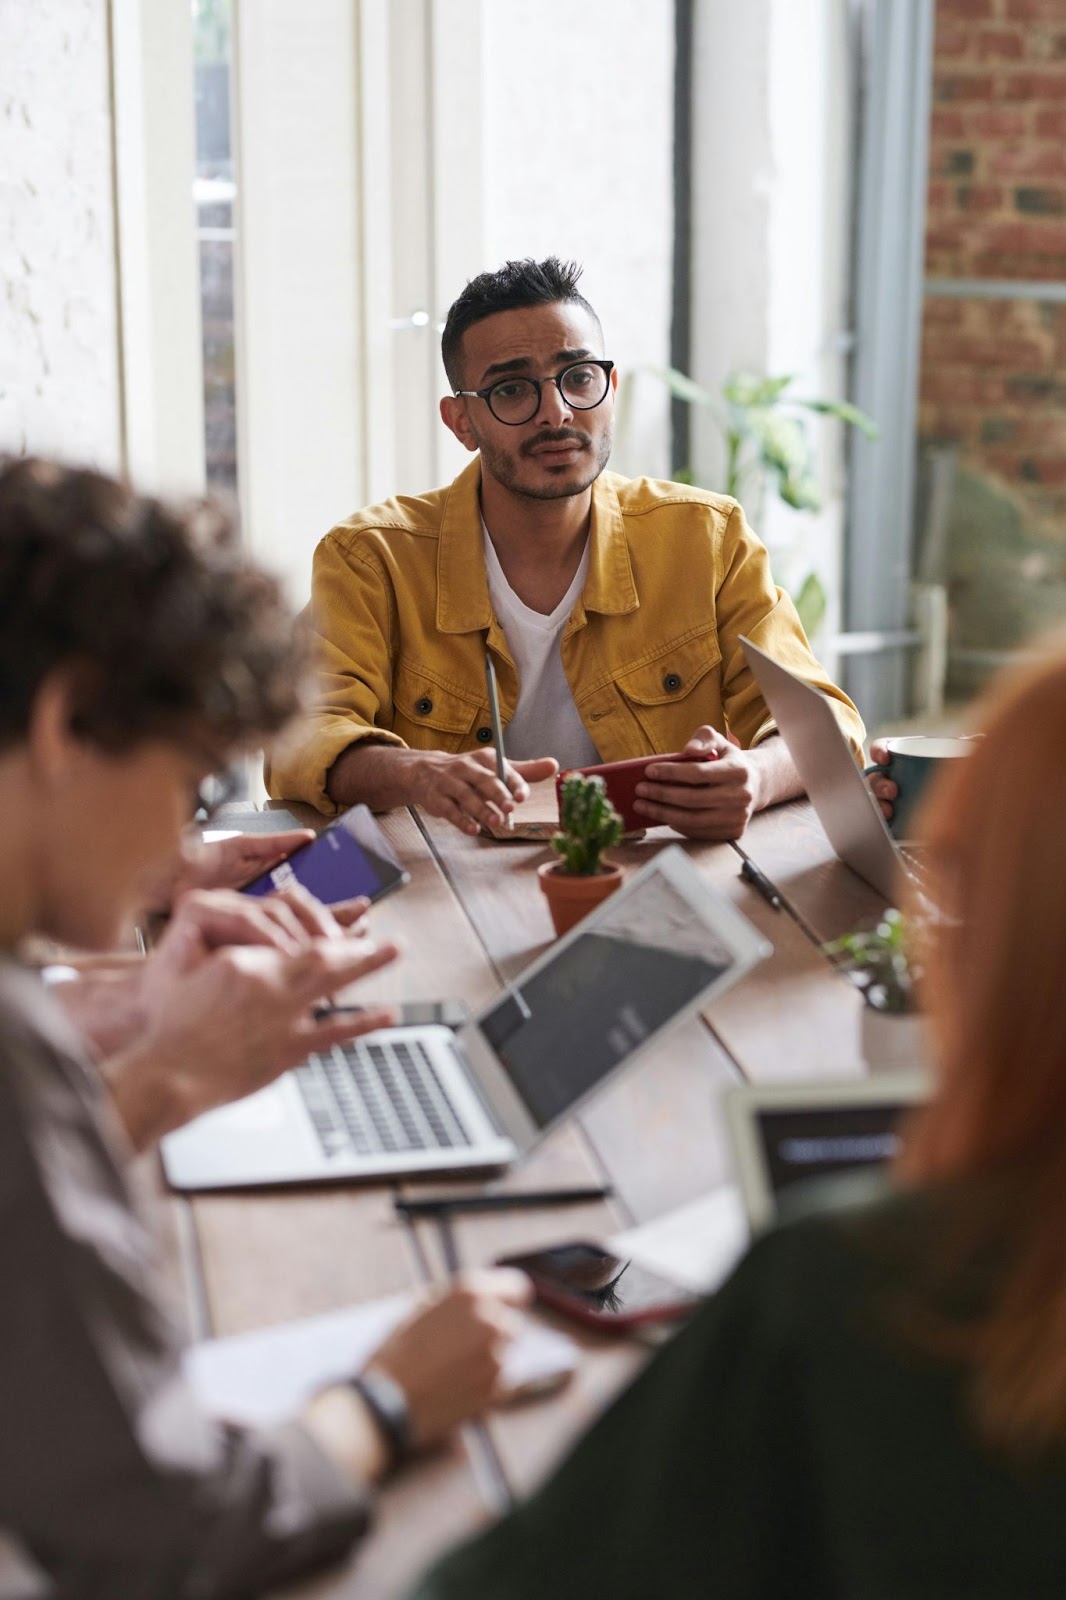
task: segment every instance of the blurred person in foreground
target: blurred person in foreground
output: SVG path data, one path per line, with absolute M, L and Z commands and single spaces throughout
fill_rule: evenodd
M 905 1129 L 900 1158 L 882 1192 L 785 1225 L 756 1242 L 726 1285 L 589 1433 L 550 1482 L 508 1520 L 449 1558 L 418 1588 L 419 1600 L 568 1600 L 593 1595 L 629 1600 L 804 1596 L 922 1600 L 1066 1595 L 1066 1112 L 1066 642 L 992 690 L 978 723 L 985 736 L 930 797 L 922 832 L 939 865 L 943 918 L 927 930 L 925 991 L 937 1061 L 932 1098 Z
M 512 1312 L 529 1288 L 519 1274 L 485 1274 L 453 1289 L 389 1337 L 355 1386 L 326 1389 L 291 1424 L 265 1433 L 229 1427 L 202 1414 L 182 1378 L 180 1346 L 156 1284 L 155 1251 L 130 1183 L 131 1145 L 76 1030 L 17 950 L 31 933 L 87 950 L 113 948 L 142 897 L 144 877 L 173 857 L 202 778 L 280 726 L 296 705 L 298 675 L 289 624 L 272 581 L 240 561 L 220 520 L 204 506 L 184 512 L 137 496 L 100 475 L 25 461 L 0 465 L 0 873 L 0 1415 L 0 1595 L 173 1600 L 259 1594 L 347 1552 L 368 1523 L 371 1487 L 408 1449 L 430 1444 L 492 1400 Z M 394 948 L 346 938 L 301 902 L 257 943 L 222 944 L 217 903 L 206 920 L 180 908 L 168 959 L 143 1023 L 147 1120 L 164 1127 L 204 1098 L 190 1049 L 210 1015 L 231 1083 L 246 1068 L 245 1092 L 299 1058 L 367 1027 L 315 1020 L 315 1002 L 394 958 Z

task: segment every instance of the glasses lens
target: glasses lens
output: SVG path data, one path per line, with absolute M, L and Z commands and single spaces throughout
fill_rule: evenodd
M 589 409 L 599 404 L 606 395 L 609 379 L 603 368 L 590 362 L 568 367 L 560 376 L 559 383 L 562 393 L 569 404 L 576 409 Z
M 538 410 L 538 396 L 536 386 L 529 379 L 514 378 L 501 381 L 492 388 L 488 397 L 490 409 L 501 422 L 516 424 L 529 420 Z

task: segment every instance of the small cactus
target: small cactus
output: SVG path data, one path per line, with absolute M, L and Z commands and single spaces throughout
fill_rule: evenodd
M 563 780 L 561 791 L 561 818 L 562 830 L 552 838 L 552 847 L 562 859 L 564 872 L 575 875 L 592 875 L 600 871 L 603 852 L 618 842 L 623 835 L 623 821 L 606 795 L 603 779 L 596 775 L 587 777 L 575 772 Z

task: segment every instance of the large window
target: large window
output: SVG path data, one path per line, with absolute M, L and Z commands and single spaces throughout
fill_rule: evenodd
M 194 184 L 200 276 L 203 347 L 206 482 L 213 488 L 236 492 L 238 483 L 234 296 L 236 223 L 236 185 L 231 133 L 231 0 L 192 0 L 194 39 L 196 130 L 196 172 Z

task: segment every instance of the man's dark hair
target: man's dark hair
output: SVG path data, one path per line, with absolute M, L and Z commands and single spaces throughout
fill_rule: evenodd
M 41 682 L 56 668 L 74 668 L 76 689 L 74 732 L 103 750 L 119 754 L 155 737 L 192 743 L 212 755 L 275 732 L 298 709 L 301 681 L 291 622 L 275 581 L 243 560 L 227 517 L 208 502 L 174 506 L 142 496 L 102 474 L 30 459 L 0 461 L 0 749 L 24 736 Z
M 538 262 L 530 258 L 506 261 L 497 271 L 483 273 L 470 280 L 449 309 L 442 337 L 442 359 L 451 388 L 455 391 L 463 386 L 460 364 L 462 338 L 470 327 L 490 316 L 503 311 L 564 302 L 579 304 L 599 323 L 591 304 L 576 289 L 583 270 L 576 262 L 564 262 L 552 256 Z

